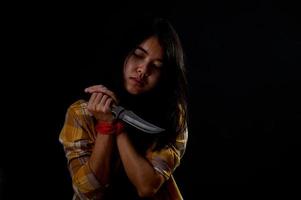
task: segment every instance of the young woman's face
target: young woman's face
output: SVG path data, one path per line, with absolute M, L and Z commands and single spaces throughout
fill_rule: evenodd
M 155 87 L 158 83 L 161 75 L 161 71 L 163 66 L 163 48 L 161 47 L 157 38 L 153 36 L 147 39 L 140 44 L 127 58 L 124 65 L 123 75 L 124 79 L 124 85 L 127 91 L 131 94 L 135 95 L 143 93 L 149 91 Z

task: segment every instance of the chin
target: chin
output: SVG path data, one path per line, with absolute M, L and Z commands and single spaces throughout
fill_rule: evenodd
M 138 95 L 143 93 L 144 92 L 140 90 L 135 88 L 129 87 L 125 89 L 128 90 L 126 91 L 132 95 Z

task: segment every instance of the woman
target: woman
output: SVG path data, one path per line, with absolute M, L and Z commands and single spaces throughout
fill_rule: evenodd
M 185 151 L 188 133 L 186 119 L 187 115 L 186 100 L 186 81 L 184 71 L 183 51 L 177 34 L 167 20 L 157 19 L 151 25 L 143 22 L 143 27 L 135 30 L 143 34 L 143 38 L 135 35 L 134 39 L 140 40 L 133 47 L 125 57 L 119 74 L 114 74 L 118 81 L 105 85 L 97 85 L 84 89 L 91 96 L 88 101 L 80 100 L 71 105 L 67 111 L 65 123 L 60 134 L 60 141 L 64 147 L 75 193 L 73 199 L 138 199 L 146 197 L 150 199 L 183 199 L 172 175 Z M 112 104 L 118 104 L 133 111 L 141 117 L 165 129 L 163 133 L 152 135 L 140 131 L 115 119 L 111 112 Z

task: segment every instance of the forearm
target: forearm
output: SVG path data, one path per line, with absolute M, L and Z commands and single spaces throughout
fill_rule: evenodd
M 126 172 L 130 180 L 135 186 L 140 196 L 144 197 L 151 196 L 157 192 L 164 180 L 163 176 L 157 173 L 147 159 L 142 156 L 136 151 L 126 133 L 122 133 L 117 136 L 117 145 L 122 162 Z
M 97 134 L 97 135 L 94 148 L 91 156 L 88 162 L 90 168 L 102 186 L 103 185 L 107 185 L 109 181 L 110 176 L 111 162 L 112 153 L 114 144 L 113 143 L 114 139 L 114 135 L 105 135 Z
M 113 136 L 106 135 L 102 135 L 98 134 L 94 143 L 94 146 L 92 150 L 92 154 L 88 154 L 89 148 L 82 138 L 81 143 L 74 143 L 74 148 L 78 148 L 78 156 L 70 161 L 69 165 L 69 169 L 72 177 L 73 187 L 78 196 L 82 196 L 88 199 L 99 198 L 103 196 L 106 188 L 106 186 L 109 182 L 110 174 L 110 166 L 111 156 L 113 148 Z M 77 144 L 81 144 L 83 146 L 78 146 Z

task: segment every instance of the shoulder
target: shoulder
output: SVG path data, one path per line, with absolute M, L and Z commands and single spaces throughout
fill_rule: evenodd
M 86 101 L 81 99 L 82 100 L 77 100 L 77 101 L 73 103 L 68 107 L 67 114 L 73 115 L 75 117 L 91 117 L 92 115 L 87 109 L 87 103 Z
M 87 125 L 93 125 L 93 115 L 88 111 L 87 107 L 87 103 L 86 101 L 81 99 L 82 100 L 78 100 L 73 103 L 68 107 L 66 115 L 66 122 L 73 123 L 71 124 L 76 124 L 83 127 Z
M 74 141 L 86 139 L 90 140 L 92 139 L 94 134 L 93 129 L 94 124 L 93 121 L 93 116 L 88 112 L 87 107 L 87 102 L 83 100 L 78 100 L 70 105 L 67 110 L 67 111 L 64 124 L 60 134 L 60 141 L 65 144 L 67 145 L 68 142 L 74 142 Z

